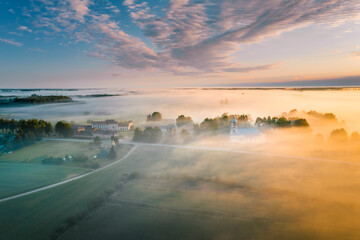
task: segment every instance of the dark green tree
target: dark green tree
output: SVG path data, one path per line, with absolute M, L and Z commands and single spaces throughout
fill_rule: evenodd
M 219 119 L 217 118 L 211 119 L 213 118 L 205 118 L 203 122 L 201 122 L 200 127 L 201 131 L 211 131 L 216 132 L 219 128 Z
M 133 141 L 138 142 L 156 143 L 161 141 L 162 139 L 162 133 L 160 129 L 161 128 L 156 127 L 152 128 L 153 127 L 146 127 L 143 131 L 139 128 L 136 128 L 134 134 Z
M 148 115 L 147 117 L 147 121 L 160 121 L 162 120 L 162 116 L 160 112 L 153 112 L 153 113 Z
M 17 120 L 16 122 L 14 119 L 11 119 L 9 123 L 9 126 L 8 126 L 11 133 L 14 133 L 18 126 Z
M 298 127 L 309 127 L 309 124 L 306 119 L 302 118 L 300 118 L 293 121 L 293 126 Z
M 73 130 L 70 124 L 70 123 L 64 121 L 60 121 L 56 123 L 55 128 L 55 132 L 59 135 L 65 137 L 71 137 L 73 134 Z
M 342 143 L 346 143 L 348 140 L 348 134 L 344 128 L 340 128 L 342 129 L 336 129 L 331 132 L 329 137 L 329 141 L 331 142 Z
M 99 136 L 96 136 L 93 141 L 93 144 L 98 147 L 100 147 L 102 143 L 102 142 Z
M 279 127 L 287 127 L 291 126 L 291 120 L 290 122 L 287 118 L 283 117 L 280 117 L 275 123 L 276 126 Z
M 180 135 L 183 142 L 184 143 L 186 143 L 190 141 L 191 137 L 191 136 L 190 132 L 186 129 L 182 129 Z
M 44 130 L 45 134 L 49 136 L 54 130 L 52 124 L 50 122 L 46 122 L 45 125 L 45 129 Z
M 115 149 L 115 148 L 116 147 L 112 146 L 109 151 L 109 152 L 107 156 L 108 159 L 112 160 L 116 159 L 117 155 Z
M 134 142 L 141 142 L 143 137 L 143 133 L 141 129 L 138 127 L 136 127 L 134 132 L 133 139 Z
M 119 138 L 113 135 L 111 138 L 111 139 L 115 144 L 116 145 L 120 144 L 119 143 Z
M 192 125 L 193 123 L 193 121 L 191 117 L 186 117 L 183 115 L 181 115 L 177 117 L 176 122 L 177 127 L 181 127 L 185 125 Z

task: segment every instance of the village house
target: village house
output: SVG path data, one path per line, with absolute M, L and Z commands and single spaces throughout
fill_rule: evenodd
M 130 131 L 133 127 L 133 121 L 129 121 L 121 122 L 113 120 L 107 120 L 103 121 L 94 121 L 89 124 L 81 125 L 77 124 L 73 124 L 71 125 L 74 133 L 74 136 L 84 138 L 90 138 L 98 136 L 102 139 L 111 139 L 112 136 L 120 136 L 119 132 L 123 132 Z
M 75 137 L 76 136 L 91 136 L 92 134 L 92 126 L 88 124 L 84 125 L 73 124 L 72 126 L 71 124 L 72 129 L 73 129 Z
M 93 121 L 92 124 L 92 128 L 95 130 L 105 130 L 114 131 L 118 131 L 118 122 L 114 121 L 116 120 L 110 119 L 112 120 L 98 121 Z
M 98 121 L 93 121 L 92 124 L 92 128 L 95 130 L 115 131 L 130 131 L 133 125 L 133 122 L 131 121 L 121 122 L 110 119 L 112 120 Z
M 97 136 L 101 138 L 102 139 L 111 139 L 112 136 L 120 136 L 119 132 L 123 132 L 130 131 L 133 127 L 133 121 L 128 121 L 122 122 L 111 119 L 110 120 L 100 121 L 94 121 L 92 122 L 93 136 Z
M 126 121 L 124 122 L 118 122 L 118 130 L 121 131 L 130 131 L 133 126 L 133 121 Z

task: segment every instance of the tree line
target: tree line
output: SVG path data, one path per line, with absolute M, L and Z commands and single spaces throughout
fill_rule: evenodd
M 244 127 L 242 128 L 251 127 L 249 115 L 241 114 L 229 114 L 225 113 L 220 116 L 218 116 L 214 118 L 206 118 L 199 124 L 194 124 L 194 131 L 195 133 L 208 132 L 218 132 L 216 131 L 224 132 L 228 132 L 231 124 L 231 121 L 234 117 L 237 121 L 238 127 Z
M 147 127 L 143 130 L 138 127 L 137 127 L 134 132 L 133 139 L 134 142 L 140 142 L 153 143 L 157 143 L 161 141 L 163 136 L 162 132 L 159 127 Z
M 71 137 L 73 134 L 73 130 L 69 122 L 63 121 L 58 121 L 55 126 L 55 129 L 52 124 L 53 123 L 43 120 L 33 119 L 23 120 L 25 119 L 18 120 L 12 119 L 8 119 L 0 118 L 0 128 L 1 132 L 4 136 L 0 140 L 0 145 L 5 145 L 8 150 L 12 150 L 20 148 L 31 144 L 37 141 L 42 139 L 45 135 L 49 136 L 55 132 L 58 136 L 67 137 Z
M 343 128 L 338 128 L 340 129 L 335 129 L 330 133 L 329 138 L 329 142 L 334 143 L 345 143 L 343 144 L 350 143 L 356 143 L 356 144 L 360 143 L 360 134 L 357 132 L 353 132 L 350 134 Z
M 315 118 L 327 121 L 334 121 L 332 122 L 338 121 L 337 117 L 332 113 L 322 113 L 312 110 L 307 112 L 305 111 L 300 111 L 300 113 L 297 109 L 293 109 L 288 113 L 283 113 L 282 116 L 284 117 L 293 118 L 305 116 L 306 117 Z
M 53 127 L 51 123 L 43 120 L 33 119 L 23 120 L 25 119 L 18 120 L 10 119 L 12 120 L 6 119 L 0 119 L 0 128 L 3 134 L 11 136 L 14 136 L 12 143 L 10 141 L 8 137 L 6 140 L 6 144 L 8 148 L 12 149 L 16 149 L 26 145 L 33 144 L 36 140 L 40 140 L 44 135 L 50 135 L 53 131 Z
M 194 137 L 205 134 L 209 134 L 228 133 L 230 129 L 232 119 L 235 118 L 237 122 L 237 126 L 240 128 L 249 128 L 253 127 L 250 115 L 244 114 L 229 114 L 225 113 L 220 116 L 212 118 L 206 118 L 199 124 L 194 122 L 190 116 L 180 115 L 175 119 L 176 127 L 181 129 L 177 134 L 175 127 L 168 127 L 164 133 L 157 127 L 147 127 L 144 129 L 136 128 L 134 134 L 133 141 L 138 142 L 158 142 L 162 140 L 168 143 L 174 143 L 180 140 L 183 142 L 189 142 Z M 255 127 L 274 128 L 299 127 L 309 127 L 309 124 L 305 118 L 297 118 L 299 117 L 287 118 L 283 116 L 279 117 L 267 117 L 262 118 L 258 117 L 255 122 Z M 151 114 L 147 115 L 147 122 L 162 121 L 162 115 L 158 112 L 154 112 Z M 330 114 L 326 114 L 326 118 L 333 118 Z
M 310 126 L 306 119 L 302 118 L 299 118 L 289 119 L 285 117 L 272 117 L 268 116 L 267 118 L 265 117 L 262 118 L 258 117 L 255 122 L 255 126 L 260 127 L 280 128 L 291 127 L 308 127 Z
M 56 103 L 67 102 L 71 102 L 73 101 L 71 97 L 60 95 L 41 96 L 34 94 L 32 96 L 28 97 L 17 97 L 12 100 L 13 103 L 24 104 L 37 104 Z
M 156 143 L 162 141 L 168 143 L 175 143 L 179 141 L 183 143 L 189 142 L 193 137 L 201 134 L 202 133 L 207 133 L 211 132 L 216 133 L 223 131 L 224 132 L 228 132 L 229 130 L 231 120 L 235 117 L 240 127 L 251 127 L 249 115 L 231 114 L 231 115 L 224 113 L 223 115 L 212 118 L 207 118 L 203 120 L 200 124 L 195 124 L 190 116 L 180 115 L 176 118 L 176 126 L 181 129 L 178 134 L 175 127 L 168 127 L 164 133 L 163 133 L 159 127 L 145 127 L 144 129 L 136 128 L 134 132 L 133 139 L 134 142 L 139 142 Z M 162 121 L 162 117 L 161 113 L 157 112 L 153 112 L 152 114 L 147 115 L 147 122 Z M 188 131 L 192 129 L 192 133 Z

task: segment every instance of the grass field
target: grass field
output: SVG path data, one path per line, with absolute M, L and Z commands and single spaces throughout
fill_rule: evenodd
M 360 239 L 360 224 L 357 220 L 360 215 L 359 191 L 355 191 L 360 187 L 359 167 L 331 163 L 230 153 L 142 146 L 137 148 L 126 160 L 109 168 L 79 180 L 42 192 L 0 204 L 0 239 L 45 239 L 64 224 L 65 219 L 84 209 L 90 200 L 114 187 L 124 174 L 138 171 L 140 177 L 127 183 L 120 189 L 111 194 L 109 199 L 66 232 L 61 239 L 223 239 Z
M 0 163 L 0 198 L 2 198 L 20 193 L 44 186 L 66 179 L 73 177 L 86 172 L 90 171 L 90 169 L 78 168 L 73 167 L 53 166 L 44 165 L 38 164 L 16 163 Z
M 66 218 L 81 210 L 94 198 L 103 192 L 111 188 L 122 178 L 123 174 L 128 172 L 128 167 L 118 164 L 103 170 L 76 181 L 59 186 L 55 188 L 16 199 L 0 203 L 0 239 L 44 239 L 63 223 Z M 132 146 L 124 146 L 120 156 L 118 153 L 118 159 L 125 155 Z
M 2 198 L 38 188 L 80 175 L 94 169 L 82 166 L 85 164 L 68 163 L 60 165 L 41 164 L 41 160 L 47 157 L 63 157 L 67 154 L 71 155 L 83 153 L 90 157 L 92 162 L 98 163 L 100 167 L 108 164 L 112 162 L 112 160 L 102 159 L 93 160 L 91 157 L 100 151 L 95 148 L 89 149 L 89 144 L 82 142 L 47 141 L 44 141 L 15 151 L 11 154 L 1 157 L 0 166 L 0 198 Z M 132 147 L 126 145 L 117 150 L 118 159 Z
M 91 157 L 98 153 L 97 148 L 89 149 L 89 144 L 85 142 L 78 142 L 56 141 L 42 141 L 26 147 L 25 147 L 15 151 L 11 154 L 0 157 L 0 161 L 14 162 L 37 163 L 41 162 L 44 158 L 49 157 L 65 157 L 65 155 L 72 155 L 84 153 L 90 157 Z

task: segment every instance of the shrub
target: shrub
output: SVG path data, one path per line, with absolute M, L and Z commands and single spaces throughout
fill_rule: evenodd
M 72 160 L 77 163 L 83 163 L 88 161 L 89 160 L 87 156 L 86 155 L 82 153 L 83 154 L 80 154 L 72 156 Z
M 64 162 L 62 158 L 58 158 L 51 157 L 44 159 L 41 161 L 43 165 L 44 164 L 48 164 L 59 165 L 64 163 L 62 162 Z

